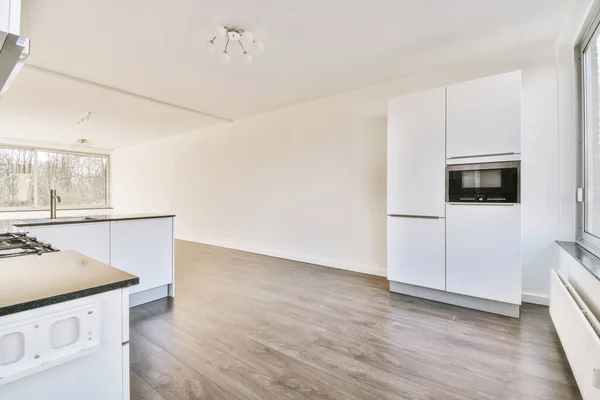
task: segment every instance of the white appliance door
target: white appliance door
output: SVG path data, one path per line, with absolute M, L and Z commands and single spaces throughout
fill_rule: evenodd
M 521 214 L 520 205 L 478 205 L 448 204 L 446 222 L 446 290 L 455 293 L 514 304 L 521 304 L 522 279 L 521 256 Z
M 445 219 L 438 218 L 388 217 L 387 223 L 388 231 L 388 280 L 440 290 L 445 290 Z
M 521 71 L 516 71 L 451 85 L 447 89 L 447 158 L 455 158 L 521 153 Z
M 388 108 L 388 141 L 387 145 L 388 181 L 387 215 L 411 215 L 444 217 L 445 191 L 445 87 L 391 99 Z

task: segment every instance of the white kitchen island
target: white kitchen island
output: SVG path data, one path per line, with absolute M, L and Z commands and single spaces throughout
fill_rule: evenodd
M 126 400 L 130 399 L 129 388 L 129 289 L 138 283 L 137 277 L 72 251 L 62 251 L 39 255 L 31 255 L 0 260 L 0 400 L 54 399 L 67 400 Z
M 139 285 L 131 289 L 130 302 L 131 307 L 169 296 L 174 296 L 174 215 L 156 214 L 112 214 L 83 217 L 13 221 L 12 225 L 20 231 L 25 232 L 51 244 L 61 250 L 73 250 L 139 277 Z

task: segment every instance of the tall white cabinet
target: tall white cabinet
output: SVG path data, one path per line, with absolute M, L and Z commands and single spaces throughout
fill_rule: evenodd
M 446 204 L 446 165 L 504 161 L 520 159 L 521 111 L 521 71 L 516 71 L 389 99 L 388 111 L 387 162 L 388 168 L 387 237 L 388 277 L 392 291 L 512 316 L 518 316 L 521 299 L 521 264 L 520 205 L 498 205 Z
M 444 203 L 445 179 L 445 88 L 435 89 L 390 100 L 388 111 L 388 200 L 387 208 L 388 244 L 388 279 L 425 287 L 444 290 L 445 286 L 445 207 Z

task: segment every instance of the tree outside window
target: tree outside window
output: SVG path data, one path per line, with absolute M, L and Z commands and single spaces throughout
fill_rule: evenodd
M 63 201 L 58 205 L 62 208 L 75 208 L 104 207 L 108 205 L 108 156 L 79 154 L 41 150 L 10 148 L 0 148 L 0 208 L 11 208 L 42 209 L 49 208 L 49 190 L 55 188 Z

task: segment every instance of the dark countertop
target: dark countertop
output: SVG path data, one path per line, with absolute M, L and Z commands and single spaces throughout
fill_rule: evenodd
M 597 279 L 600 280 L 600 258 L 586 250 L 575 242 L 563 241 L 556 241 L 556 243 L 564 249 L 568 253 L 574 258 L 589 272 Z
M 61 251 L 57 252 L 4 259 L 0 260 L 0 316 L 12 314 L 114 290 L 139 284 L 139 278 L 130 274 L 73 251 Z
M 75 224 L 101 222 L 130 220 L 147 219 L 163 218 L 176 217 L 172 214 L 107 214 L 103 215 L 94 215 L 78 217 L 59 217 L 56 219 L 38 219 L 12 220 L 6 223 L 16 227 L 39 226 L 56 225 Z M 4 231 L 9 231 L 5 229 Z

